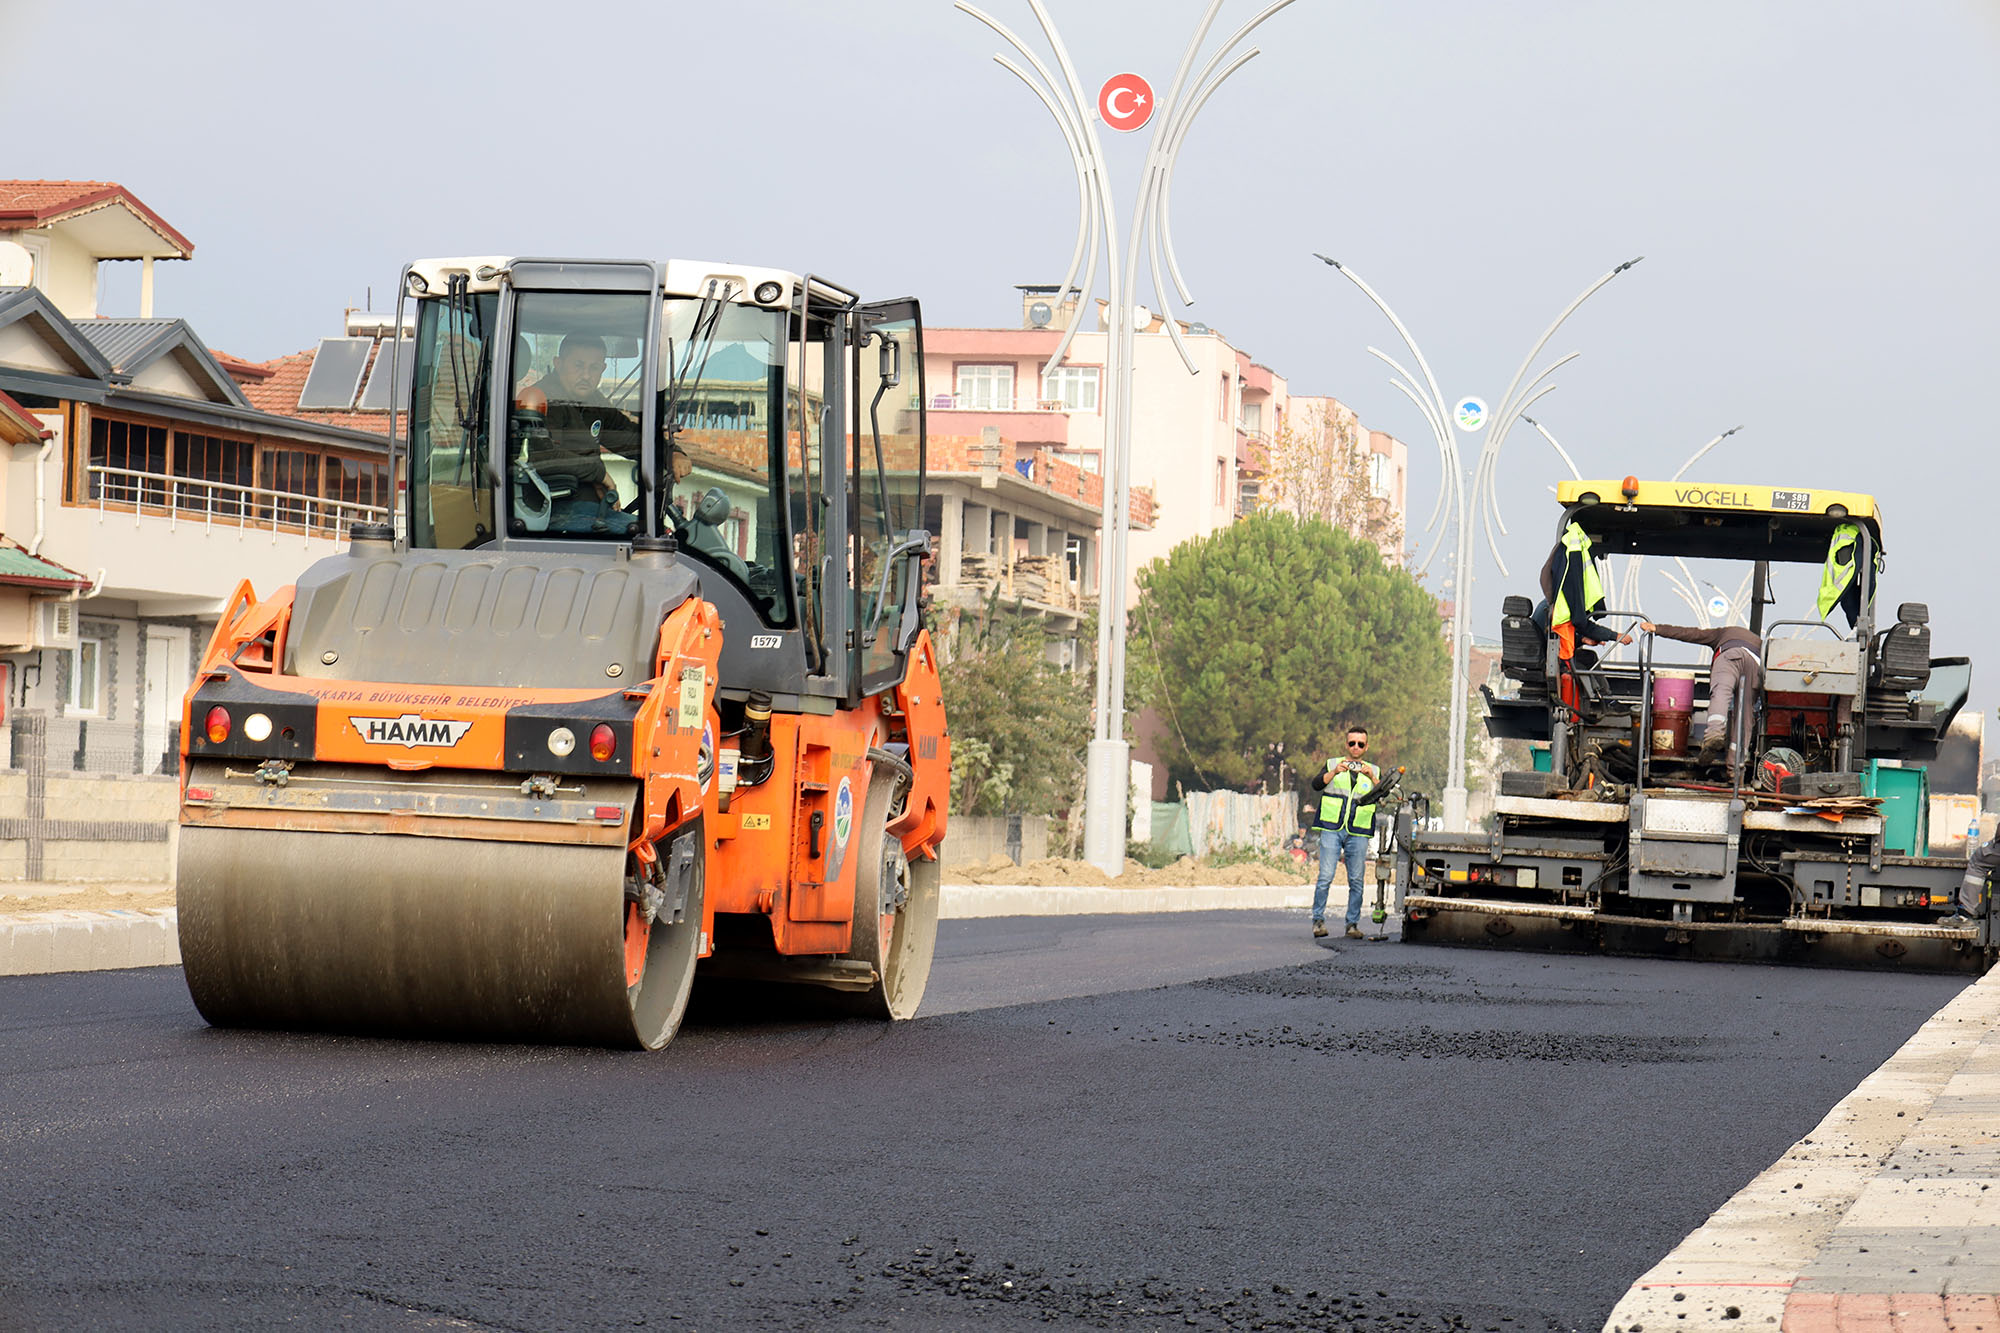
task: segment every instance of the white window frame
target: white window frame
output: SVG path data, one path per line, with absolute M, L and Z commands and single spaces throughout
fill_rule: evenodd
M 1389 454 L 1379 453 L 1370 453 L 1370 489 L 1373 496 L 1384 499 L 1392 499 L 1394 494 L 1395 470 L 1393 458 Z
M 1043 369 L 1041 398 L 1045 402 L 1061 402 L 1064 411 L 1094 413 L 1099 408 L 1100 368 L 1096 366 L 1065 365 Z
M 1264 403 L 1260 401 L 1253 402 L 1246 399 L 1239 406 L 1239 426 L 1244 432 L 1254 435 L 1260 434 L 1262 430 L 1263 412 Z
M 955 395 L 958 409 L 965 410 L 1012 411 L 1014 407 L 1016 366 L 1011 363 L 966 363 L 955 366 Z
M 82 635 L 78 637 L 77 646 L 70 654 L 69 700 L 66 711 L 67 715 L 89 717 L 101 717 L 104 685 L 104 658 L 105 640 L 95 636 Z M 85 682 L 84 661 L 87 649 L 91 661 L 90 698 L 87 706 L 83 700 L 83 687 Z
M 31 261 L 31 274 L 28 285 L 47 293 L 47 275 L 49 259 L 49 241 L 47 237 L 22 234 L 14 237 L 29 253 Z

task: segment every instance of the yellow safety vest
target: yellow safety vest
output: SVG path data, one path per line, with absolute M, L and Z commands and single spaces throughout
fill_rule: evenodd
M 1857 576 L 1855 549 L 1860 533 L 1858 526 L 1852 523 L 1841 523 L 1835 528 L 1823 568 L 1822 579 L 1816 603 L 1817 612 L 1822 620 L 1826 619 Z
M 1328 782 L 1323 791 L 1318 822 L 1320 827 L 1365 834 L 1372 832 L 1375 810 L 1375 804 L 1355 806 L 1352 799 L 1370 792 L 1377 786 L 1376 771 L 1372 764 L 1364 764 L 1361 769 L 1349 769 L 1335 774 Z
M 1590 541 L 1579 524 L 1571 522 L 1562 533 L 1561 544 L 1571 559 L 1579 558 L 1583 561 L 1582 580 L 1584 603 L 1583 611 L 1588 614 L 1601 608 L 1605 600 Z M 1552 595 L 1550 625 L 1568 624 L 1573 618 L 1563 590 L 1565 579 L 1559 574 Z

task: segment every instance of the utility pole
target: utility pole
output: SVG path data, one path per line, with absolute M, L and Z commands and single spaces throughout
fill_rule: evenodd
M 1028 69 L 1002 54 L 994 60 L 1025 83 L 1058 123 L 1076 175 L 1080 212 L 1076 244 L 1060 292 L 1066 297 L 1083 266 L 1077 311 L 1088 309 L 1100 252 L 1106 260 L 1110 328 L 1106 364 L 1103 540 L 1100 564 L 1099 625 L 1095 733 L 1087 753 L 1084 857 L 1110 876 L 1123 873 L 1130 780 L 1129 744 L 1124 740 L 1125 605 L 1135 333 L 1132 309 L 1142 251 L 1148 256 L 1157 309 L 1165 315 L 1165 327 L 1190 374 L 1197 370 L 1166 300 L 1162 258 L 1182 305 L 1193 303 L 1173 251 L 1168 206 L 1174 168 L 1189 124 L 1224 80 L 1260 53 L 1256 47 L 1229 59 L 1251 31 L 1294 0 L 1274 0 L 1241 27 L 1189 78 L 1190 71 L 1225 0 L 1212 0 L 1194 31 L 1167 93 L 1153 106 L 1150 85 L 1135 75 L 1115 75 L 1101 86 L 1093 110 L 1113 130 L 1136 131 L 1151 120 L 1153 131 L 1122 257 L 1108 169 L 1083 85 L 1043 0 L 1027 0 L 1061 77 L 1005 25 L 964 0 L 954 6 L 986 25 L 1016 50 Z M 1052 368 L 1063 363 L 1078 326 L 1072 319 L 1048 364 Z
M 1452 427 L 1469 434 L 1489 426 L 1485 402 L 1469 396 L 1447 402 L 1413 336 L 1385 300 L 1352 270 L 1325 255 L 1314 255 L 1354 283 L 1392 323 L 1422 372 L 1423 386 L 1392 358 L 1371 346 L 1368 350 L 1397 372 L 1390 383 L 1416 404 L 1431 428 L 1444 474 L 1439 499 L 1426 526 L 1426 536 L 1439 530 L 1440 520 L 1456 527 L 1453 563 L 1452 658 L 1448 784 L 1443 794 L 1443 819 L 1447 831 L 1464 831 L 1467 826 L 1466 752 L 1467 696 L 1469 691 L 1470 597 L 1472 578 L 1472 520 L 1476 512 L 1484 527 L 1489 549 L 1503 576 L 1508 571 L 1494 532 L 1506 535 L 1494 487 L 1497 459 L 1508 432 L 1533 404 L 1557 386 L 1542 381 L 1580 353 L 1563 356 L 1523 383 L 1530 366 L 1556 331 L 1590 296 L 1644 257 L 1624 262 L 1600 277 L 1569 303 L 1530 349 L 1492 413 L 1487 437 L 1468 485 L 1464 476 Z M 1418 571 L 1428 567 L 1429 554 Z

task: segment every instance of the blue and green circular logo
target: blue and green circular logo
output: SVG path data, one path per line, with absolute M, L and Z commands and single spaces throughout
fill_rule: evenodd
M 836 845 L 844 848 L 851 832 L 853 820 L 853 799 L 850 779 L 843 777 L 838 787 L 834 803 L 833 827 Z

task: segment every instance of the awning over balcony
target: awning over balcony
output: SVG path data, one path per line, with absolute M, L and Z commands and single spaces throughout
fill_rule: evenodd
M 93 584 L 91 578 L 54 562 L 41 559 L 28 553 L 24 548 L 0 538 L 0 585 L 66 591 L 87 589 Z

